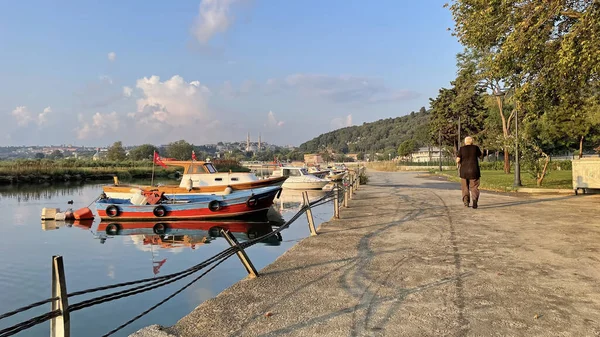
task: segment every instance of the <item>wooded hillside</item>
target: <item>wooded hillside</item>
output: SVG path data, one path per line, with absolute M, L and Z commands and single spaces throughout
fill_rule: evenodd
M 321 152 L 327 149 L 337 153 L 385 153 L 389 152 L 395 155 L 401 143 L 408 140 L 414 140 L 416 146 L 426 146 L 430 140 L 429 131 L 429 121 L 430 115 L 425 108 L 421 108 L 419 112 L 414 112 L 402 117 L 384 119 L 358 126 L 347 127 L 323 134 L 300 145 L 300 151 L 305 152 L 314 153 Z

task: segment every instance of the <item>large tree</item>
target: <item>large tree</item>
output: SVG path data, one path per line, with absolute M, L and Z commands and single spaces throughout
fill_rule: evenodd
M 154 152 L 158 152 L 158 148 L 155 146 L 151 144 L 143 144 L 129 151 L 129 157 L 133 160 L 152 160 Z
M 121 161 L 126 159 L 126 152 L 122 145 L 122 141 L 118 141 L 114 143 L 113 144 L 113 145 L 108 148 L 107 155 L 107 159 L 111 161 Z
M 514 113 L 524 116 L 525 130 L 537 130 L 527 133 L 527 141 L 538 151 L 540 156 L 549 159 L 547 152 L 560 144 L 578 144 L 582 151 L 585 137 L 594 139 L 595 116 L 597 109 L 593 106 L 598 97 L 600 62 L 600 2 L 595 0 L 550 0 L 542 3 L 538 0 L 506 0 L 500 1 L 478 0 L 454 0 L 451 9 L 456 23 L 454 33 L 462 44 L 479 55 L 478 67 L 481 77 L 489 80 L 491 93 L 496 94 L 499 108 L 502 114 L 502 88 L 509 88 L 510 98 L 513 108 L 507 120 L 502 120 L 506 135 L 511 125 L 510 120 Z
M 192 152 L 194 149 L 193 145 L 184 140 L 178 140 L 180 141 L 173 142 L 168 144 L 166 150 L 166 156 L 172 158 L 179 160 L 191 160 Z

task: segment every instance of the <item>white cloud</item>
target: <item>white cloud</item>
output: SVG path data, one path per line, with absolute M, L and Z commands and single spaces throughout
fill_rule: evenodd
M 43 110 L 43 112 L 38 115 L 38 125 L 40 125 L 41 126 L 46 124 L 47 122 L 47 115 L 52 112 L 50 105 Z
M 116 53 L 114 52 L 109 52 L 107 56 L 108 60 L 112 62 L 114 62 L 116 59 Z
M 136 87 L 142 91 L 143 97 L 137 100 L 137 112 L 134 114 L 136 121 L 143 123 L 159 123 L 174 126 L 188 126 L 197 121 L 205 121 L 209 119 L 209 113 L 207 105 L 208 98 L 211 94 L 210 90 L 205 86 L 201 85 L 199 81 L 186 82 L 181 76 L 175 75 L 171 79 L 161 82 L 159 76 L 145 77 L 137 80 Z
M 118 131 L 120 124 L 119 117 L 115 111 L 110 113 L 104 114 L 98 112 L 93 115 L 91 123 L 85 122 L 81 127 L 76 130 L 78 139 L 82 139 L 97 138 L 101 137 L 108 131 Z M 79 116 L 80 123 L 84 120 L 83 116 Z
M 343 118 L 336 118 L 331 121 L 331 127 L 334 129 L 338 129 L 351 126 L 353 125 L 352 120 L 352 115 L 350 114 Z
M 285 122 L 277 120 L 274 113 L 271 111 L 269 111 L 267 118 L 267 122 L 266 126 L 271 127 L 280 127 L 284 125 L 285 123 Z
M 99 80 L 103 82 L 105 82 L 112 85 L 113 83 L 113 81 L 111 77 L 106 75 L 101 75 L 100 77 L 99 75 Z
M 418 93 L 407 90 L 399 90 L 393 89 L 385 85 L 382 81 L 365 77 L 347 76 L 336 76 L 312 74 L 295 74 L 286 77 L 284 84 L 280 84 L 280 87 L 295 89 L 307 95 L 319 97 L 337 103 L 349 103 L 353 102 L 364 103 L 376 103 L 394 101 L 407 100 L 417 97 Z
M 12 111 L 12 115 L 15 117 L 18 126 L 27 126 L 32 120 L 31 114 L 28 110 L 26 106 L 18 106 Z
M 47 115 L 53 111 L 50 106 L 44 108 L 42 112 L 37 115 L 37 118 L 34 118 L 34 114 L 30 112 L 26 106 L 17 106 L 12 112 L 13 117 L 16 119 L 18 126 L 25 127 L 31 123 L 35 123 L 39 126 L 44 126 L 47 122 Z
M 123 88 L 123 96 L 126 97 L 131 97 L 132 95 L 133 89 L 131 87 L 125 86 Z
M 202 0 L 199 7 L 199 13 L 192 28 L 192 33 L 197 40 L 202 44 L 207 43 L 215 34 L 227 31 L 233 19 L 230 15 L 230 6 L 240 0 Z

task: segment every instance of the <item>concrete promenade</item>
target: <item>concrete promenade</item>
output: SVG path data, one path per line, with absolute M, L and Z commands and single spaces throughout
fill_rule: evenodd
M 347 209 L 342 209 L 340 220 L 333 220 L 321 226 L 318 236 L 305 239 L 260 272 L 260 278 L 239 282 L 214 298 L 202 304 L 171 328 L 149 327 L 133 335 L 140 336 L 600 336 L 600 195 L 582 196 L 522 196 L 482 193 L 479 209 L 466 208 L 461 204 L 459 184 L 418 177 L 417 173 L 384 173 L 371 171 L 369 184 L 361 187 Z

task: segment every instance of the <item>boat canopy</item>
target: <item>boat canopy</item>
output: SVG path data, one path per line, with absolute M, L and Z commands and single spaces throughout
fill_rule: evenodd
M 165 159 L 164 164 L 168 166 L 176 166 L 184 168 L 184 174 L 209 174 L 218 173 L 217 169 L 215 168 L 213 164 L 209 162 L 197 161 L 166 161 Z

